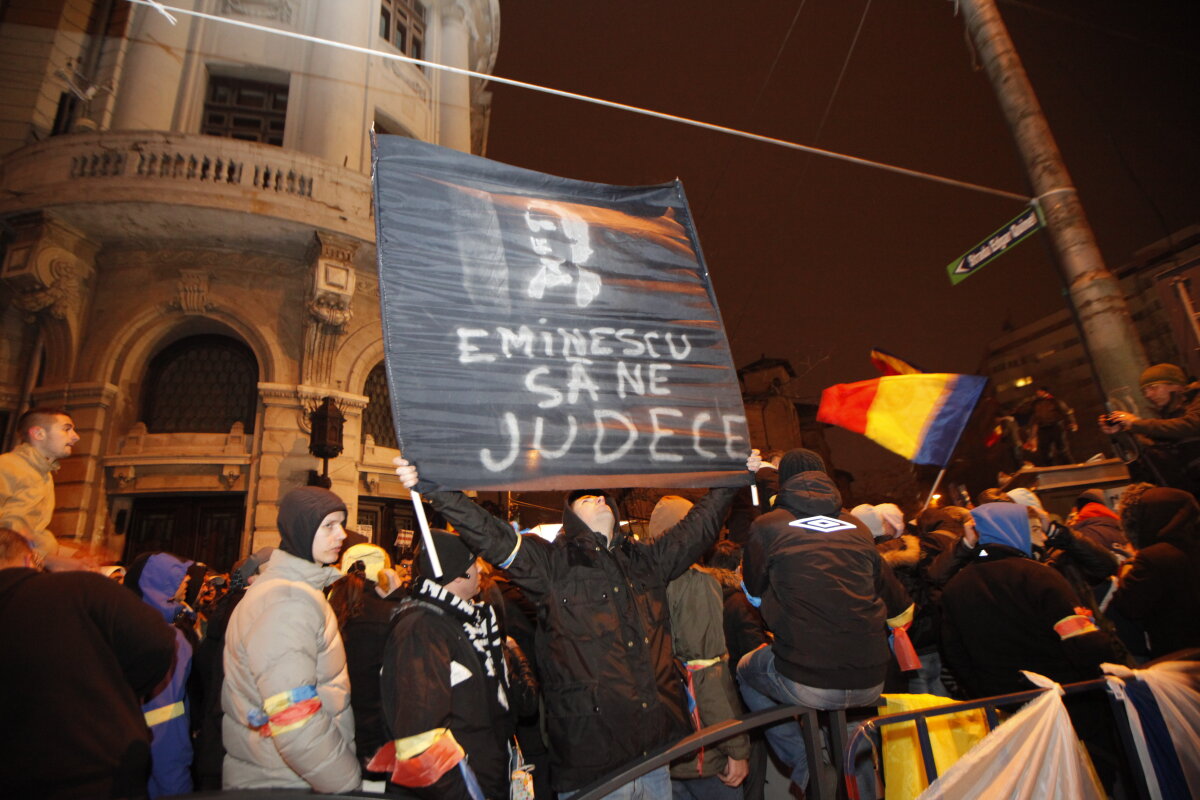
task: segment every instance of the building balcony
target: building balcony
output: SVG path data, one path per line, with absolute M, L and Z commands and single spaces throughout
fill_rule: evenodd
M 297 151 L 256 143 L 202 135 L 138 131 L 80 133 L 55 137 L 8 154 L 0 168 L 0 217 L 35 211 L 50 211 L 98 243 L 151 247 L 190 238 L 211 247 L 247 248 L 259 244 L 273 249 L 283 245 L 308 246 L 314 226 L 370 242 L 374 237 L 370 178 Z

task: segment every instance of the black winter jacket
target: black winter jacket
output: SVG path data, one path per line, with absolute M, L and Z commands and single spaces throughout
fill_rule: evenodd
M 789 478 L 778 494 L 774 510 L 758 518 L 752 526 L 743 556 L 743 575 L 749 594 L 761 598 L 762 617 L 775 636 L 773 647 L 779 672 L 796 682 L 821 688 L 864 689 L 883 683 L 890 656 L 886 620 L 904 613 L 912 603 L 875 548 L 870 531 L 852 516 L 841 512 L 841 496 L 829 477 L 821 472 L 803 472 Z
M 1079 599 L 1066 579 L 1051 567 L 1036 562 L 1011 547 L 990 544 L 950 581 L 943 592 L 943 655 L 969 697 L 984 697 L 1033 689 L 1020 673 L 1020 669 L 1038 673 L 1063 684 L 1100 677 L 1099 663 L 1119 660 L 1109 635 L 1093 627 L 1091 631 L 1063 639 L 1054 626 L 1077 613 Z
M 1177 508 L 1162 525 L 1145 523 L 1131 531 L 1140 548 L 1121 576 L 1119 588 L 1113 597 L 1111 607 L 1129 619 L 1143 626 L 1149 637 L 1151 656 L 1157 658 L 1180 649 L 1200 646 L 1200 510 L 1191 502 L 1170 502 L 1174 493 L 1158 488 L 1145 493 L 1141 505 L 1151 504 L 1150 497 L 1161 498 L 1165 491 L 1167 498 L 1154 503 L 1170 511 Z
M 384 649 L 380 682 L 383 713 L 392 739 L 402 739 L 440 728 L 448 728 L 466 753 L 469 764 L 489 800 L 503 800 L 508 797 L 508 741 L 514 730 L 510 719 L 497 700 L 495 679 L 489 679 L 479 656 L 462 627 L 462 622 L 446 611 L 418 597 L 406 600 L 396 615 Z M 457 766 L 428 787 L 417 790 L 391 785 L 389 791 L 405 796 L 444 800 L 468 800 L 470 794 Z
M 615 523 L 612 545 L 607 547 L 604 536 L 589 529 L 569 508 L 564 510 L 564 528 L 553 543 L 529 534 L 520 538 L 504 520 L 494 517 L 459 492 L 422 491 L 469 545 L 491 563 L 502 567 L 538 609 L 535 656 L 545 707 L 553 789 L 559 792 L 576 790 L 632 760 L 691 732 L 682 682 L 674 662 L 666 590 L 668 584 L 697 560 L 715 541 L 736 488 L 712 489 L 681 522 L 650 545 L 627 538 Z
M 140 705 L 167 673 L 175 654 L 175 629 L 164 621 L 160 613 L 108 578 L 85 572 L 38 573 L 30 569 L 13 567 L 0 570 L 0 635 L 5 651 L 0 660 L 0 719 L 5 730 L 0 759 L 0 798 L 92 798 L 145 796 L 150 764 L 150 734 Z

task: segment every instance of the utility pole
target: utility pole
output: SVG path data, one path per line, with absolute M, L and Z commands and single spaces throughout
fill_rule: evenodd
M 993 0 L 959 0 L 967 29 L 995 91 L 1022 158 L 1036 198 L 1045 213 L 1047 231 L 1085 345 L 1107 401 L 1114 407 L 1138 412 L 1140 406 L 1139 375 L 1148 362 L 1116 277 L 1105 265 L 1082 206 L 1030 82 Z

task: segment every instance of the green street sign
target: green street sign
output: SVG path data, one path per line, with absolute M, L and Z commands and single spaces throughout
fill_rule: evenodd
M 1034 203 L 1025 211 L 947 266 L 947 272 L 952 284 L 956 285 L 1002 254 L 1045 226 L 1045 220 L 1039 205 Z

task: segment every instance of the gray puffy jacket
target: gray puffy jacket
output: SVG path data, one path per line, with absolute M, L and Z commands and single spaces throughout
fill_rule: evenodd
M 222 733 L 226 752 L 223 768 L 223 788 L 309 787 L 321 793 L 356 791 L 360 785 L 360 771 L 354 748 L 354 727 L 345 655 L 336 619 L 321 590 L 341 576 L 337 571 L 277 550 L 233 613 L 225 638 Z M 296 728 L 264 738 L 248 721 L 251 709 L 260 709 L 265 698 L 307 685 L 315 685 L 321 708 Z

